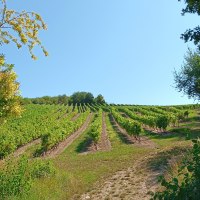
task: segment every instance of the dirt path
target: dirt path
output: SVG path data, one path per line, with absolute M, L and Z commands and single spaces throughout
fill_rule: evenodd
M 138 160 L 134 163 L 134 166 L 127 168 L 129 169 L 119 171 L 117 172 L 102 183 L 97 183 L 91 191 L 82 195 L 79 199 L 82 200 L 149 200 L 151 196 L 147 193 L 150 191 L 154 191 L 158 188 L 157 177 L 163 173 L 163 170 L 152 170 L 147 163 L 152 158 L 152 154 L 151 156 L 145 157 Z M 155 157 L 155 152 L 154 155 Z
M 140 137 L 140 141 L 136 140 L 135 138 L 130 136 L 126 131 L 126 130 L 121 127 L 116 121 L 113 116 L 110 116 L 110 118 L 115 130 L 116 130 L 122 140 L 126 143 L 133 144 L 139 146 L 143 146 L 151 148 L 155 148 L 156 146 L 156 144 L 147 137 L 143 136 Z
M 24 153 L 29 147 L 36 145 L 41 143 L 41 138 L 37 138 L 39 139 L 34 140 L 31 142 L 17 149 L 12 155 L 15 157 L 17 157 Z
M 75 121 L 77 118 L 78 120 L 78 118 L 80 115 L 80 113 L 78 113 L 73 117 L 72 117 L 71 121 Z
M 107 113 L 103 112 L 102 117 L 102 130 L 100 139 L 97 145 L 97 147 L 94 143 L 91 138 L 87 137 L 86 136 L 85 141 L 83 141 L 84 146 L 80 152 L 82 155 L 86 155 L 92 153 L 94 153 L 98 151 L 108 151 L 112 149 L 111 144 L 107 133 L 106 120 L 106 114 Z
M 100 150 L 105 151 L 111 150 L 111 145 L 107 132 L 106 123 L 105 118 L 106 114 L 107 113 L 103 112 L 102 119 L 103 123 L 102 124 L 102 132 L 100 141 L 99 146 Z
M 166 172 L 169 173 L 168 169 L 173 166 L 177 166 L 177 161 L 181 160 L 183 155 L 188 152 L 188 147 L 185 146 L 185 144 L 179 144 L 178 146 L 168 147 L 161 150 L 156 150 L 151 152 L 147 155 L 142 156 L 133 163 L 131 167 L 124 168 L 124 169 L 116 172 L 109 177 L 105 177 L 105 180 L 97 182 L 94 185 L 87 193 L 83 194 L 79 197 L 74 196 L 73 200 L 148 200 L 152 197 L 148 192 L 154 192 L 161 188 L 160 183 L 158 183 L 158 177 L 161 175 L 166 175 Z
M 25 153 L 26 150 L 30 147 L 41 143 L 41 139 L 39 138 L 37 139 L 32 141 L 20 147 L 14 152 L 7 157 L 9 157 L 13 156 L 14 158 L 18 157 L 24 153 Z M 5 159 L 0 160 L 0 164 L 1 164 L 5 161 L 4 160 Z
M 47 151 L 45 155 L 43 156 L 46 157 L 51 158 L 55 157 L 64 151 L 69 145 L 73 143 L 73 141 L 79 137 L 87 128 L 91 120 L 93 114 L 91 113 L 90 113 L 85 122 L 80 128 L 66 139 L 57 146 L 57 148 Z

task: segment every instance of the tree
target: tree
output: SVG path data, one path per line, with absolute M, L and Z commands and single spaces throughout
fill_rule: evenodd
M 164 132 L 169 124 L 169 120 L 167 116 L 159 116 L 156 122 L 156 126 L 160 129 L 162 129 Z
M 95 102 L 98 104 L 104 104 L 105 102 L 104 97 L 100 94 L 95 98 Z
M 197 100 L 200 100 L 200 55 L 198 51 L 196 51 L 196 52 L 189 49 L 185 57 L 185 61 L 180 71 L 179 72 L 175 71 L 174 73 L 176 88 L 177 88 L 179 92 L 183 92 L 184 94 L 188 95 L 189 98 L 193 98 Z
M 46 57 L 48 54 L 38 37 L 38 33 L 41 29 L 46 30 L 46 26 L 40 15 L 34 12 L 30 12 L 24 11 L 20 12 L 13 10 L 7 9 L 7 0 L 0 0 L 1 7 L 0 10 L 0 45 L 7 44 L 11 42 L 15 43 L 18 48 L 20 48 L 23 46 L 27 46 L 32 58 L 37 59 L 33 52 L 34 46 L 39 45 L 42 49 Z M 11 115 L 20 115 L 22 111 L 21 104 L 20 106 L 19 84 L 16 80 L 17 76 L 13 70 L 14 65 L 5 64 L 5 56 L 1 54 L 0 59 L 0 121 L 5 121 L 5 119 Z
M 68 103 L 68 97 L 65 95 L 59 95 L 58 98 L 58 102 L 59 104 L 63 104 L 67 105 Z
M 192 41 L 193 41 L 195 45 L 197 45 L 200 50 L 200 26 L 198 26 L 193 29 L 187 29 L 181 36 L 181 37 L 185 42 Z M 200 15 L 200 1 L 198 0 L 184 0 L 186 4 L 186 6 L 183 10 L 182 8 L 182 15 L 185 15 L 187 13 L 191 13 Z M 180 1 L 182 0 L 177 0 Z
M 4 122 L 9 116 L 19 116 L 22 112 L 22 108 L 20 104 L 19 85 L 19 84 L 16 80 L 17 76 L 15 72 L 13 70 L 13 65 L 9 65 L 5 63 L 4 58 L 2 55 L 0 58 L 0 123 Z
M 94 97 L 92 93 L 88 92 L 85 96 L 85 99 L 83 103 L 88 103 L 89 104 L 94 103 Z
M 76 104 L 80 105 L 79 104 L 87 103 L 89 104 L 94 103 L 94 98 L 93 94 L 92 94 L 89 92 L 76 92 L 72 94 L 70 98 L 69 103 L 71 103 L 75 105 Z

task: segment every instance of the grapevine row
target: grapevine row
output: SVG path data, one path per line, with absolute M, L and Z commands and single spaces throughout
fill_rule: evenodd
M 129 135 L 133 136 L 138 137 L 139 135 L 142 131 L 141 123 L 140 123 L 137 121 L 130 119 L 124 117 L 119 114 L 113 107 L 111 111 L 111 112 L 116 121 L 120 126 L 126 130 Z
M 97 144 L 99 141 L 102 131 L 103 117 L 103 113 L 102 109 L 99 109 L 98 113 L 97 113 L 93 122 L 91 125 L 91 128 L 89 132 L 88 133 L 89 136 L 92 140 L 93 141 L 96 148 L 97 150 Z

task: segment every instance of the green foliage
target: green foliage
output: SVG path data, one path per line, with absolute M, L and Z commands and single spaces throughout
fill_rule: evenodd
M 68 105 L 69 99 L 69 97 L 65 95 L 60 95 L 56 96 L 52 96 L 54 97 L 48 96 L 46 96 L 34 98 L 23 98 L 22 100 L 22 104 L 26 105 L 29 104 L 61 104 Z
M 28 157 L 22 156 L 17 162 L 9 160 L 6 164 L 4 168 L 0 170 L 0 199 L 8 199 L 8 197 L 19 196 L 23 194 L 24 195 L 28 193 L 32 185 L 33 181 L 35 178 L 39 178 L 48 177 L 55 174 L 55 170 L 51 162 L 50 161 L 46 161 L 38 160 L 30 163 L 27 158 Z
M 190 200 L 188 199 L 195 200 L 199 200 L 200 198 L 200 141 L 198 138 L 197 140 L 193 140 L 193 148 L 191 152 L 191 156 L 184 160 L 182 165 L 179 168 L 177 177 L 172 177 L 170 181 L 166 180 L 163 176 L 160 180 L 162 186 L 165 188 L 163 191 L 155 193 L 152 199 L 157 200 L 155 199 L 162 200 L 181 200 Z
M 187 110 L 185 111 L 184 112 L 184 117 L 188 118 L 189 116 L 189 111 Z
M 102 95 L 98 95 L 95 99 L 92 93 L 88 92 L 76 92 L 72 94 L 69 99 L 69 104 L 74 104 L 72 105 L 78 104 L 76 105 L 87 104 L 96 104 L 94 103 L 100 104 L 104 104 L 105 102 L 104 97 Z
M 83 124 L 88 116 L 90 111 L 88 109 L 86 112 L 82 113 L 81 114 L 75 121 L 71 121 L 72 117 L 73 115 L 74 117 L 74 113 L 72 112 L 66 117 L 64 117 L 56 121 L 55 121 L 49 125 L 48 129 L 45 130 L 42 136 L 42 143 L 40 149 L 38 149 L 35 155 L 37 156 L 53 148 L 56 148 L 59 143 L 65 139 L 71 134 L 78 130 Z M 78 108 L 77 111 L 78 113 Z
M 0 127 L 0 158 L 4 157 L 13 152 L 19 147 L 31 141 L 40 137 L 44 134 L 47 129 L 51 129 L 54 125 L 55 122 L 58 121 L 57 118 L 64 115 L 66 112 L 67 107 L 63 106 L 37 105 L 27 105 L 25 108 L 26 110 L 20 118 L 10 118 L 6 123 L 1 126 Z
M 156 122 L 156 126 L 161 129 L 166 130 L 166 129 L 169 124 L 169 120 L 167 116 L 162 116 L 158 117 L 158 118 Z
M 102 106 L 105 104 L 105 101 L 103 96 L 102 95 L 98 95 L 95 99 L 92 93 L 86 92 L 76 92 L 70 96 L 63 95 L 53 96 L 47 96 L 32 98 L 23 98 L 21 102 L 25 105 L 30 104 L 58 104 L 71 105 L 75 105 L 82 106 L 88 104 L 94 105 L 96 104 Z
M 159 128 L 165 130 L 168 126 L 172 126 L 170 125 L 176 126 L 181 119 L 184 119 L 184 113 L 183 111 L 173 107 L 164 107 L 146 106 L 117 106 L 117 109 L 125 114 L 132 119 L 141 123 L 149 128 L 154 128 L 152 129 Z
M 156 126 L 156 122 L 157 116 L 155 117 L 156 116 L 151 116 L 147 110 L 147 114 L 146 112 L 145 115 L 140 115 L 130 110 L 126 107 L 121 107 L 120 106 L 119 111 L 121 111 L 126 114 L 132 119 L 137 121 L 152 128 L 155 128 Z
M 99 133 L 101 132 L 99 132 L 101 128 L 99 124 L 93 124 L 91 129 L 88 133 L 89 136 L 95 144 L 95 146 L 98 142 L 100 138 L 100 134 Z
M 95 98 L 95 102 L 98 104 L 102 104 L 106 103 L 103 96 L 100 94 Z
M 63 140 L 81 127 L 90 112 L 102 112 L 102 108 L 106 112 L 110 112 L 110 110 L 114 108 L 107 105 L 99 105 L 95 104 L 91 105 L 87 104 L 87 105 L 74 106 L 54 105 L 37 105 L 31 104 L 24 107 L 26 111 L 23 114 L 20 118 L 11 118 L 4 124 L 0 126 L 0 158 L 6 157 L 8 155 L 13 152 L 18 148 L 36 139 L 41 138 L 42 140 L 42 144 L 40 149 L 38 149 L 35 155 L 40 155 L 44 152 L 56 147 Z M 147 125 L 151 127 L 157 127 L 156 123 L 159 116 L 167 116 L 171 123 L 179 112 L 171 117 L 171 112 L 158 109 L 155 110 L 161 112 L 165 114 L 159 114 L 150 110 L 150 107 L 146 108 L 132 106 L 124 107 L 123 110 L 121 106 L 117 108 L 129 115 L 131 119 L 124 117 L 114 109 L 112 112 L 114 117 L 123 128 L 127 130 L 130 135 L 139 135 L 141 131 L 141 125 Z M 184 113 L 182 109 L 180 113 Z M 92 129 L 96 130 L 100 127 Z M 166 128 L 160 125 L 159 127 Z M 71 120 L 74 118 L 76 120 Z
M 0 159 L 3 158 L 16 150 L 17 147 L 16 146 L 15 140 L 12 134 L 8 132 L 7 131 L 8 135 L 4 134 L 1 134 L 0 137 Z
M 141 123 L 140 123 L 137 121 L 123 117 L 117 112 L 116 111 L 113 107 L 111 111 L 111 112 L 113 116 L 117 122 L 121 126 L 126 130 L 129 135 L 133 136 L 138 137 L 142 131 Z
M 30 189 L 32 181 L 31 180 L 31 176 L 32 175 L 28 174 L 28 162 L 27 158 L 23 157 L 17 162 L 19 163 L 16 164 L 8 163 L 5 168 L 4 170 L 0 171 L 0 195 L 1 199 L 5 199 L 10 196 L 18 196 L 22 194 L 26 194 Z
M 102 109 L 99 109 L 98 113 L 91 126 L 91 130 L 88 133 L 89 137 L 91 138 L 95 145 L 97 145 L 98 142 L 100 138 L 102 131 L 102 113 L 103 115 Z
M 79 104 L 87 103 L 85 104 L 90 104 L 94 103 L 94 97 L 91 93 L 87 92 L 74 92 L 76 93 L 72 94 L 69 101 L 70 103 L 75 105 L 76 104 L 81 105 Z
M 193 98 L 199 100 L 200 98 L 200 57 L 199 52 L 193 52 L 193 51 L 189 49 L 186 56 L 185 57 L 185 61 L 180 71 L 179 72 L 175 71 L 174 74 L 176 88 L 177 88 L 179 92 L 183 92 L 184 94 L 188 95 L 189 98 Z
M 52 162 L 43 160 L 37 160 L 32 163 L 31 171 L 30 174 L 31 172 L 31 177 L 34 178 L 38 178 L 49 177 L 50 175 L 54 175 L 56 171 L 55 170 L 54 166 L 53 166 Z

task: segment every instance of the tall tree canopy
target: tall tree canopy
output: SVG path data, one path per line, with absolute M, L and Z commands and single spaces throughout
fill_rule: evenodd
M 104 98 L 100 93 L 95 99 L 92 93 L 88 92 L 76 92 L 69 96 L 64 95 L 52 96 L 46 96 L 34 98 L 23 98 L 22 101 L 23 104 L 32 104 L 30 103 L 37 104 L 66 104 L 64 105 L 73 104 L 81 104 L 86 103 L 93 104 L 97 103 L 98 104 L 102 104 L 106 103 Z
M 67 105 L 69 100 L 69 97 L 65 95 L 58 95 L 60 96 L 56 96 L 50 97 L 52 96 L 46 96 L 34 98 L 23 98 L 22 101 L 23 104 L 32 104 L 30 103 L 37 104 L 63 104 Z
M 200 100 L 200 56 L 199 51 L 193 51 L 189 49 L 185 57 L 185 59 L 182 67 L 179 72 L 175 71 L 174 76 L 175 76 L 175 80 L 176 88 L 180 91 L 187 95 L 188 95 L 189 98 L 193 98 L 197 100 Z
M 106 103 L 103 96 L 100 94 L 95 98 L 95 102 L 98 104 L 102 104 Z
M 2 123 L 10 116 L 18 116 L 21 114 L 22 110 L 22 108 L 20 104 L 19 85 L 19 84 L 16 80 L 17 77 L 15 72 L 12 70 L 13 66 L 14 65 L 10 65 L 6 64 L 3 56 L 0 56 L 0 123 Z
M 187 29 L 181 36 L 181 37 L 185 42 L 192 41 L 193 41 L 196 46 L 200 49 L 200 26 L 198 26 L 192 29 Z M 191 13 L 195 14 L 200 15 L 200 1 L 198 0 L 184 0 L 184 1 L 186 5 L 186 7 L 182 9 L 182 15 L 185 15 L 187 13 Z M 180 0 L 179 0 L 177 1 L 182 1 Z
M 88 104 L 94 103 L 94 97 L 92 93 L 88 92 L 75 92 L 75 93 L 71 95 L 69 102 L 70 103 L 75 104 L 79 104 L 77 105 L 85 103 L 90 103 Z

